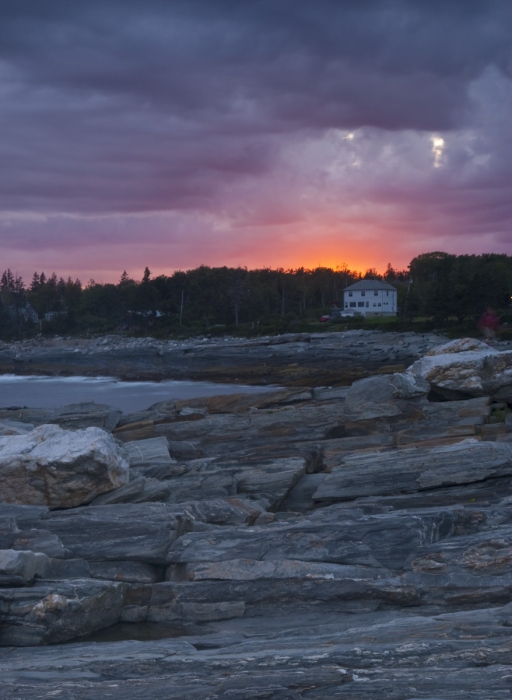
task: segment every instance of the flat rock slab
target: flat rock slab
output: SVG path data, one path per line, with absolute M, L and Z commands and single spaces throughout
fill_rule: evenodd
M 208 638 L 197 636 L 149 641 L 123 641 L 98 644 L 72 643 L 61 647 L 13 648 L 0 660 L 3 698 L 28 700 L 58 697 L 90 700 L 105 697 L 121 700 L 135 700 L 149 696 L 158 700 L 202 700 L 206 697 L 224 697 L 239 700 L 287 700 L 309 696 L 318 700 L 380 700 L 384 697 L 394 700 L 497 700 L 507 696 L 509 688 L 511 642 L 509 631 L 511 613 L 509 605 L 477 611 L 425 616 L 411 614 L 399 617 L 382 614 L 363 615 L 359 621 L 353 615 L 310 613 L 299 615 L 275 616 L 272 620 L 239 618 L 215 623 L 216 631 Z M 315 691 L 298 694 L 303 688 Z
M 128 442 L 125 447 L 126 451 L 126 457 L 131 467 L 138 467 L 156 465 L 166 465 L 174 463 L 176 461 L 171 459 L 168 447 L 168 440 L 164 437 L 155 438 L 137 441 Z
M 284 560 L 306 561 L 400 570 L 417 548 L 451 536 L 456 532 L 464 533 L 468 526 L 473 531 L 484 524 L 459 508 L 436 508 L 410 513 L 393 513 L 365 514 L 364 508 L 344 509 L 335 507 L 317 511 L 307 516 L 272 523 L 268 525 L 241 528 L 237 527 L 211 527 L 205 531 L 191 532 L 180 538 L 169 549 L 167 560 L 169 564 L 199 564 L 248 559 L 269 562 Z
M 458 486 L 497 477 L 512 476 L 512 445 L 507 443 L 482 443 L 475 440 L 465 440 L 457 444 L 429 449 L 414 448 L 382 453 L 355 453 L 344 457 L 341 464 L 326 476 L 313 496 L 316 501 L 343 501 L 368 496 L 382 496 L 426 490 L 447 486 Z
M 89 428 L 77 431 L 68 431 L 54 425 L 43 425 L 24 435 L 0 437 L 0 500 L 14 504 L 45 505 L 51 508 L 71 508 L 91 501 L 98 495 L 123 486 L 128 480 L 128 464 L 124 459 L 121 451 L 110 434 L 98 428 Z
M 0 420 L 5 421 L 14 421 L 36 425 L 51 424 L 56 424 L 63 428 L 70 429 L 84 429 L 90 427 L 98 427 L 111 432 L 116 427 L 121 415 L 121 411 L 106 405 L 93 402 L 83 402 L 81 403 L 69 404 L 61 408 L 52 409 L 40 408 L 22 408 L 0 409 Z
M 179 507 L 162 504 L 117 504 L 115 505 L 92 506 L 66 511 L 53 512 L 51 518 L 44 521 L 45 528 L 57 536 L 74 557 L 95 561 L 134 561 L 152 564 L 165 564 L 168 551 L 172 543 L 192 526 L 192 518 Z

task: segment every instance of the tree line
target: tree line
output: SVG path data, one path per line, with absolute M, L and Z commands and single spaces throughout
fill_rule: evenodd
M 426 316 L 442 322 L 452 317 L 461 321 L 478 317 L 488 306 L 503 314 L 509 313 L 512 291 L 512 257 L 503 254 L 463 255 L 452 255 L 442 252 L 434 252 L 416 256 L 409 265 L 408 295 L 403 299 L 402 311 L 407 317 Z
M 228 332 L 282 332 L 299 323 L 314 320 L 334 306 L 342 307 L 344 288 L 361 279 L 369 278 L 387 281 L 398 289 L 399 314 L 404 320 L 422 316 L 441 321 L 454 317 L 460 320 L 477 316 L 489 305 L 501 311 L 508 308 L 512 291 L 512 257 L 498 254 L 457 256 L 435 251 L 415 257 L 406 270 L 396 270 L 390 263 L 382 275 L 372 268 L 363 273 L 351 270 L 345 264 L 336 268 L 258 269 L 201 266 L 196 269 L 153 277 L 146 266 L 140 280 L 134 280 L 124 271 L 117 284 L 100 284 L 91 279 L 85 286 L 80 281 L 36 272 L 28 285 L 8 268 L 0 277 L 0 334 L 1 338 L 28 337 L 37 333 L 88 334 L 122 331 L 155 335 Z M 39 320 L 30 317 L 30 308 L 37 313 Z

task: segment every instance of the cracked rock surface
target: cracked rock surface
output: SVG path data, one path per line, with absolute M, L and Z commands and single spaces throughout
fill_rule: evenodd
M 136 698 L 191 700 L 218 699 L 321 700 L 495 700 L 512 697 L 512 423 L 505 395 L 509 375 L 488 384 L 493 390 L 476 396 L 436 395 L 425 374 L 408 372 L 362 379 L 349 388 L 295 387 L 272 393 L 162 402 L 134 415 L 122 415 L 112 428 L 116 448 L 129 465 L 127 482 L 82 506 L 55 508 L 40 504 L 0 503 L 0 696 L 6 700 Z M 483 352 L 468 341 L 428 355 L 444 366 L 463 366 L 467 352 Z M 27 439 L 41 428 L 27 430 L 27 421 L 8 425 L 10 439 Z M 69 439 L 81 433 L 76 424 L 67 428 Z

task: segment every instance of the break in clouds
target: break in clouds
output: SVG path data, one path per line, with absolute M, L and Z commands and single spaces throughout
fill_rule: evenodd
M 343 0 L 218 1 L 200 0 L 96 2 L 22 0 L 0 6 L 0 237 L 6 264 L 31 272 L 34 267 L 110 272 L 149 265 L 157 269 L 195 266 L 199 264 L 296 265 L 334 264 L 343 261 L 383 265 L 389 260 L 404 264 L 415 254 L 439 248 L 455 252 L 512 252 L 512 128 L 511 124 L 512 6 L 507 0 Z

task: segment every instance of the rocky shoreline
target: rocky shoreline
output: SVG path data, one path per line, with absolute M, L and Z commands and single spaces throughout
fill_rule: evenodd
M 289 386 L 278 391 L 163 402 L 131 415 L 99 404 L 76 404 L 58 409 L 0 409 L 0 686 L 2 698 L 85 700 L 101 697 L 195 700 L 209 698 L 299 700 L 341 699 L 442 700 L 510 697 L 512 690 L 512 351 L 493 349 L 477 341 L 405 336 L 397 356 L 415 359 L 407 371 L 366 377 L 349 386 Z M 383 339 L 353 335 L 347 339 L 323 339 L 321 356 L 360 348 L 364 357 L 382 352 Z M 293 355 L 312 357 L 316 339 L 294 339 L 255 348 L 286 361 Z M 223 347 L 206 350 L 205 366 L 224 352 Z
M 402 371 L 431 347 L 447 341 L 436 334 L 392 333 L 355 330 L 345 332 L 288 334 L 251 339 L 227 338 L 199 338 L 182 341 L 161 341 L 150 338 L 127 338 L 120 336 L 108 336 L 96 339 L 40 339 L 0 345 L 0 374 L 82 376 L 112 376 L 128 380 L 188 379 L 247 384 L 277 384 L 283 386 L 308 386 L 345 385 L 378 371 L 391 372 Z

